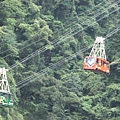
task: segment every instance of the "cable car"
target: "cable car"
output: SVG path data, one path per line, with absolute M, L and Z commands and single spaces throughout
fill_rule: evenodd
M 111 64 L 107 61 L 101 58 L 97 58 L 90 56 L 86 56 L 84 63 L 84 70 L 89 70 L 95 73 L 105 73 L 109 74 L 110 73 L 110 69 L 109 64 Z
M 104 42 L 105 38 L 101 37 L 97 37 L 95 41 L 89 56 L 86 56 L 84 62 L 84 70 L 89 70 L 95 73 L 104 73 L 109 74 L 110 72 L 110 66 L 109 68 L 110 64 L 109 61 L 106 60 L 105 48 L 105 44 Z
M 13 107 L 13 95 L 10 93 L 8 93 L 0 92 L 0 107 L 6 106 L 9 107 Z
M 13 107 L 13 96 L 10 92 L 9 86 L 7 78 L 6 71 L 9 71 L 3 67 L 4 68 L 0 68 L 0 79 L 1 77 L 0 82 L 0 107 L 6 106 L 9 107 Z

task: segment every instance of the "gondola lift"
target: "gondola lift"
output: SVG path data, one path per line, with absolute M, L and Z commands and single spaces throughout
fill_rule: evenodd
M 6 106 L 9 107 L 13 107 L 13 96 L 10 91 L 9 86 L 9 84 L 7 78 L 6 71 L 7 73 L 8 69 L 6 69 L 3 67 L 4 68 L 0 68 L 0 107 Z
M 110 66 L 109 68 L 110 64 L 108 60 L 107 62 L 105 50 L 105 38 L 101 37 L 97 37 L 95 41 L 91 51 L 89 55 L 90 56 L 86 56 L 84 62 L 84 70 L 88 70 L 93 72 L 96 73 L 103 73 L 110 74 Z

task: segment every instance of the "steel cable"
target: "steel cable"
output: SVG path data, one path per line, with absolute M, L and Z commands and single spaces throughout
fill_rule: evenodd
M 39 54 L 45 51 L 46 51 L 46 47 L 42 47 L 41 49 L 37 50 L 23 59 L 19 62 L 21 63 L 26 62 L 28 60 L 32 58 Z M 76 34 L 81 31 L 83 31 L 78 29 L 78 31 L 77 28 L 72 31 L 72 32 L 76 30 L 78 32 L 76 32 L 73 34 L 71 34 L 71 32 L 66 35 L 68 36 L 64 36 L 66 37 L 61 39 L 65 40 L 71 36 L 72 36 Z M 104 16 L 92 23 L 92 24 L 101 20 L 111 14 L 120 9 L 118 8 L 114 10 L 108 14 Z M 57 40 L 53 41 L 53 44 L 51 44 L 55 46 L 54 47 L 59 43 L 56 43 L 60 40 L 55 41 Z M 11 66 L 9 70 L 17 66 L 17 64 L 15 64 Z M 102 13 L 98 13 L 95 17 L 95 18 L 104 13 L 103 11 Z M 91 22 L 89 21 L 87 21 L 87 24 Z M 88 26 L 83 29 L 85 29 L 89 26 L 88 24 Z M 61 40 L 60 42 L 62 42 Z M 119 0 L 119 2 L 120 2 L 120 1 Z M 92 19 L 93 19 L 93 18 L 92 17 Z
M 79 51 L 74 54 L 71 55 L 67 57 L 62 60 L 59 61 L 54 64 L 52 64 L 48 67 L 43 70 L 39 71 L 41 72 L 36 73 L 33 75 L 32 75 L 24 80 L 25 81 L 19 82 L 16 84 L 17 89 L 19 89 L 32 82 L 36 80 L 37 80 L 38 77 L 39 77 L 40 77 L 42 73 L 42 76 L 47 72 L 48 72 L 57 68 L 66 63 L 74 58 L 78 55 L 80 55 L 80 53 L 82 53 L 91 48 L 93 45 L 90 46 Z M 110 37 L 114 34 L 120 30 L 120 29 L 118 29 L 120 26 L 118 27 L 111 32 L 107 35 L 105 36 L 108 36 L 104 38 L 106 39 Z M 36 79 L 33 77 L 37 77 Z M 37 73 L 37 76 L 36 75 Z

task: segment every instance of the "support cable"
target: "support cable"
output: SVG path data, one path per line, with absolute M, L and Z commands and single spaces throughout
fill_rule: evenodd
M 27 85 L 32 82 L 36 81 L 40 76 L 44 76 L 44 75 L 52 70 L 54 70 L 58 68 L 64 64 L 68 62 L 74 58 L 78 55 L 79 55 L 92 47 L 94 45 L 90 45 L 90 46 L 79 51 L 74 54 L 71 55 L 59 61 L 54 64 L 52 64 L 48 67 L 42 70 L 37 73 L 35 73 L 35 74 L 28 77 L 23 81 L 18 82 L 16 85 L 17 89 L 19 89 Z M 107 35 L 105 36 L 108 36 L 104 38 L 106 39 L 110 37 L 114 34 L 120 30 L 120 29 L 118 29 L 120 26 L 118 27 L 111 32 Z
M 84 13 L 79 14 L 73 17 L 72 17 L 66 21 L 65 20 L 65 24 L 71 22 L 69 21 L 74 20 L 76 21 L 72 22 L 72 24 L 75 22 L 77 22 L 76 18 L 79 16 L 86 14 L 88 16 L 94 14 L 95 14 L 96 11 L 100 9 L 96 9 L 101 6 L 104 2 L 100 2 L 102 3 L 97 4 L 95 7 L 90 10 L 88 10 Z M 40 41 L 41 39 L 38 40 L 33 42 L 29 44 L 24 47 L 23 47 L 20 49 L 18 50 L 20 51 L 32 45 L 33 44 L 34 44 Z M 8 50 L 2 51 L 1 50 L 0 54 L 6 53 L 6 52 L 10 51 L 10 49 L 6 49 Z M 35 39 L 36 37 L 40 37 L 40 35 L 38 35 L 33 37 L 29 40 Z M 7 56 L 14 54 L 12 53 L 9 54 L 3 57 L 4 58 L 9 57 Z M 66 28 L 72 25 L 70 24 L 67 25 L 63 27 L 67 27 Z M 63 29 L 59 29 L 59 31 L 53 33 L 56 34 L 58 34 L 56 33 L 60 31 Z M 112 4 L 112 3 L 111 2 L 111 4 Z
M 99 10 L 100 8 L 95 10 L 94 8 L 96 8 L 102 5 L 104 2 L 100 3 L 97 5 L 92 9 L 90 9 L 95 11 L 88 11 L 90 10 L 86 11 L 87 16 L 94 14 L 97 14 L 93 12 L 95 12 Z M 78 20 L 76 20 L 78 16 L 80 16 L 84 14 L 85 13 L 80 13 L 82 14 L 79 14 L 66 21 L 66 23 L 70 21 L 70 20 L 74 20 L 75 19 L 74 23 L 73 21 L 72 24 L 78 22 Z M 30 46 L 31 45 L 36 43 L 40 41 L 41 39 L 38 40 L 33 42 L 18 50 L 20 51 Z M 117 1 L 116 0 L 108 3 L 111 3 L 107 5 L 114 4 L 119 4 L 120 1 L 115 2 Z M 10 49 L 0 52 L 0 54 L 6 53 L 7 52 L 11 50 Z M 7 55 L 2 58 L 6 58 L 11 55 L 15 53 L 11 53 Z M 36 36 L 32 38 L 31 39 L 31 40 L 37 37 L 39 37 L 39 35 Z M 69 24 L 65 27 L 71 26 L 71 24 Z M 62 37 L 57 38 L 60 39 L 61 38 L 62 40 Z M 74 24 L 72 27 L 75 26 Z M 61 28 L 59 31 L 62 30 Z M 67 34 L 66 32 L 65 34 Z M 88 12 L 90 13 L 87 13 Z M 84 25 L 84 24 L 83 23 L 83 25 Z M 56 33 L 56 32 L 55 31 L 55 33 Z
M 42 48 L 37 50 L 23 59 L 19 62 L 22 63 L 23 63 L 34 57 L 38 55 L 38 52 L 40 54 L 41 53 L 45 51 L 46 51 L 46 47 L 42 47 Z M 106 15 L 105 15 L 92 23 L 91 25 L 93 25 L 93 23 L 95 23 L 99 21 L 113 13 L 120 9 L 120 8 L 116 8 L 116 9 L 112 11 Z M 69 36 L 68 34 L 67 37 L 62 40 L 65 40 L 71 36 L 75 35 L 81 31 L 83 30 L 78 29 L 75 33 L 71 34 L 69 32 Z M 17 64 L 13 64 L 12 67 L 11 65 L 9 70 L 12 69 L 17 66 Z M 53 43 L 54 47 L 58 44 L 57 42 L 59 41 L 54 41 Z M 90 26 L 90 21 L 86 22 L 89 23 L 89 25 L 84 28 L 85 29 L 89 26 Z M 95 18 L 97 17 L 99 16 L 95 16 Z M 104 13 L 103 11 L 102 15 Z M 120 1 L 119 0 L 119 2 L 120 2 Z M 100 15 L 100 14 L 99 13 L 99 15 Z

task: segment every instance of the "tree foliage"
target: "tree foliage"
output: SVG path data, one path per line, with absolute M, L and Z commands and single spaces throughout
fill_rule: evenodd
M 0 120 L 119 120 L 120 118 L 120 76 L 120 53 L 120 42 L 119 31 L 106 40 L 106 51 L 108 60 L 111 62 L 111 72 L 109 76 L 101 74 L 95 74 L 91 72 L 83 70 L 83 60 L 85 56 L 89 54 L 90 50 L 88 50 L 78 55 L 73 55 L 74 59 L 61 61 L 65 64 L 64 65 L 56 66 L 56 62 L 77 52 L 90 45 L 92 45 L 96 36 L 105 36 L 120 25 L 120 11 L 118 10 L 110 15 L 107 14 L 120 6 L 112 3 L 112 9 L 107 9 L 113 1 L 103 0 L 26 0 L 1 0 L 0 3 L 0 53 L 0 66 L 8 68 L 16 63 L 18 65 L 7 73 L 11 90 L 14 96 L 14 108 L 10 108 L 2 107 L 0 110 Z M 39 49 L 37 55 L 26 62 L 20 63 L 22 59 Z M 20 89 L 16 89 L 15 85 L 19 82 L 23 82 L 30 77 L 29 81 L 30 83 Z M 96 18 L 92 16 L 96 15 L 99 9 L 101 14 L 104 9 L 105 13 Z M 56 69 L 48 69 L 47 71 L 45 68 L 52 65 L 56 67 Z M 105 15 L 109 15 L 100 21 L 97 21 Z M 46 71 L 44 74 L 38 72 L 45 69 Z M 42 48 L 43 52 L 40 54 L 41 50 Z M 34 77 L 29 76 L 33 75 Z

